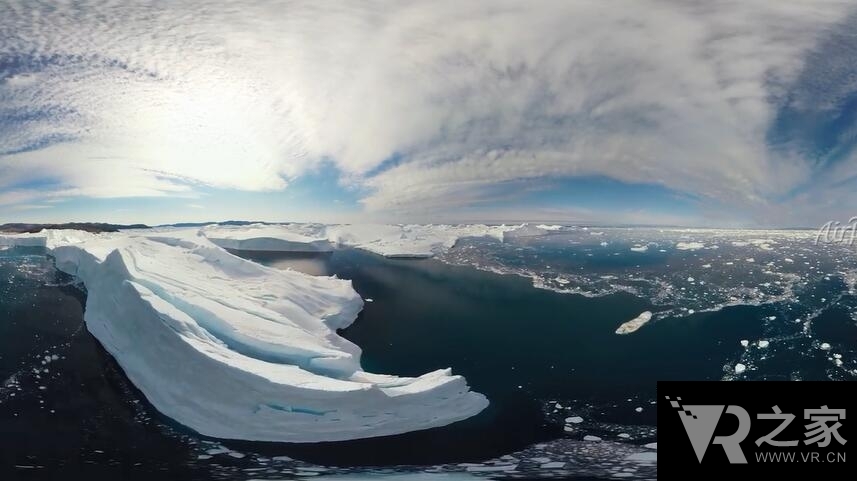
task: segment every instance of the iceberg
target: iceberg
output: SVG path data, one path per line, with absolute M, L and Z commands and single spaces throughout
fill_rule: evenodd
M 681 250 L 698 250 L 703 248 L 706 246 L 702 243 L 698 242 L 678 242 L 676 245 L 676 249 Z
M 453 225 L 393 225 L 371 224 L 356 225 L 344 224 L 335 225 L 313 224 L 254 224 L 249 226 L 228 226 L 214 225 L 201 228 L 200 233 L 217 245 L 229 249 L 299 252 L 331 250 L 336 247 L 351 247 L 367 251 L 390 258 L 427 258 L 448 251 L 463 237 L 488 237 L 503 241 L 508 233 L 518 230 L 523 226 Z
M 616 329 L 615 333 L 621 335 L 629 334 L 634 332 L 650 321 L 653 315 L 652 311 L 644 311 L 635 318 L 625 322 Z
M 87 328 L 119 364 L 127 376 L 159 412 L 204 435 L 218 438 L 296 443 L 345 440 L 390 435 L 446 425 L 473 416 L 489 405 L 484 395 L 470 391 L 465 379 L 444 368 L 418 377 L 401 377 L 364 372 L 360 363 L 361 349 L 335 332 L 353 322 L 364 304 L 349 281 L 269 268 L 232 255 L 207 238 L 199 229 L 162 229 L 103 234 L 48 230 L 34 236 L 0 235 L 1 245 L 43 245 L 55 259 L 57 268 L 81 279 L 88 292 L 84 316 Z
M 314 235 L 312 231 L 303 232 L 274 225 L 256 224 L 244 227 L 207 226 L 201 230 L 202 234 L 215 244 L 226 249 L 253 251 L 301 252 L 328 252 L 333 250 L 333 246 L 325 237 Z

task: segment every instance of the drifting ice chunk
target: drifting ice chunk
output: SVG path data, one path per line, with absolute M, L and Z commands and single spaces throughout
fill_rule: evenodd
M 820 347 L 821 349 L 826 351 L 831 349 L 831 345 L 828 343 L 825 342 L 820 345 Z
M 642 463 L 657 462 L 657 454 L 652 452 L 643 452 L 639 453 L 635 453 L 625 457 L 625 461 L 629 461 Z
M 574 417 L 569 417 L 565 419 L 565 422 L 568 423 L 574 424 L 578 424 L 583 422 L 583 418 L 578 416 L 572 416 Z
M 706 246 L 702 243 L 696 242 L 678 242 L 676 245 L 676 249 L 681 250 L 696 250 L 704 248 Z
M 740 374 L 746 371 L 746 367 L 745 365 L 741 363 L 737 363 L 734 368 L 735 375 L 736 374 Z
M 745 339 L 744 340 L 740 340 L 740 345 L 745 348 L 749 346 L 749 341 Z
M 615 333 L 620 335 L 629 334 L 634 332 L 650 321 L 653 315 L 651 311 L 644 311 L 639 315 L 635 318 L 626 322 L 621 325 L 616 329 Z
M 760 340 L 758 343 L 758 347 L 761 348 L 767 348 L 769 345 L 769 341 L 765 340 Z

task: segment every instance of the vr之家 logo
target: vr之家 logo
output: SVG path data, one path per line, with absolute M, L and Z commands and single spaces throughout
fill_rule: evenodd
M 678 410 L 682 422 L 698 459 L 701 463 L 715 430 L 724 411 L 737 417 L 739 424 L 737 429 L 732 435 L 714 437 L 713 443 L 722 446 L 731 464 L 746 464 L 747 460 L 740 446 L 741 442 L 746 438 L 750 431 L 751 421 L 749 414 L 744 408 L 734 405 L 690 405 L 682 406 L 680 396 L 673 399 L 666 395 L 666 399 L 670 401 L 670 405 Z
M 677 411 L 700 464 L 710 444 L 721 444 L 730 464 L 747 464 L 748 462 L 741 445 L 750 432 L 752 423 L 750 414 L 743 407 L 736 405 L 682 405 L 680 397 L 664 396 Z M 822 405 L 820 409 L 804 409 L 804 418 L 812 422 L 805 425 L 805 445 L 816 444 L 820 447 L 828 447 L 834 439 L 840 444 L 844 446 L 847 442 L 838 431 L 842 425 L 840 421 L 846 417 L 845 409 L 832 409 Z M 799 445 L 799 440 L 779 440 L 773 439 L 786 429 L 795 418 L 795 414 L 783 413 L 779 407 L 774 404 L 772 413 L 759 413 L 756 419 L 765 420 L 771 419 L 782 421 L 772 432 L 755 440 L 756 447 L 766 444 L 776 447 L 794 447 Z M 738 421 L 738 428 L 731 435 L 712 437 L 724 412 L 735 416 Z M 766 461 L 782 459 L 786 461 L 797 458 L 785 456 L 758 456 L 757 461 Z M 806 459 L 811 460 L 812 456 Z
M 781 475 L 786 478 L 815 477 L 820 473 L 839 474 L 846 466 L 850 451 L 857 443 L 848 443 L 852 436 L 846 413 L 854 403 L 848 383 L 764 381 L 724 382 L 702 381 L 658 381 L 658 479 L 665 481 L 704 477 L 720 478 L 735 476 L 742 479 L 757 475 Z

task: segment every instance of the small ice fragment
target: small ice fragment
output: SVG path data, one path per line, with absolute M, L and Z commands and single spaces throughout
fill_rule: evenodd
M 749 341 L 745 339 L 741 339 L 743 340 L 740 340 L 740 345 L 745 348 L 749 346 Z
M 565 419 L 565 422 L 568 423 L 574 424 L 578 424 L 583 422 L 583 418 L 578 416 L 572 416 L 574 417 L 569 417 Z
M 618 436 L 619 438 L 626 439 L 630 438 L 630 434 L 625 433 L 622 433 L 618 434 Z
M 735 375 L 736 374 L 740 374 L 746 371 L 746 367 L 745 365 L 741 363 L 737 363 L 734 368 Z
M 625 457 L 625 461 L 644 462 L 657 462 L 657 454 L 652 452 L 642 452 L 640 453 L 635 453 Z
M 769 341 L 767 340 L 762 340 L 758 341 L 758 347 L 761 348 L 767 348 L 769 345 Z
M 842 355 L 838 353 L 833 354 L 833 356 L 835 359 L 841 359 L 842 357 Z
M 598 442 L 602 440 L 600 437 L 592 435 L 587 435 L 582 439 L 585 441 Z
M 637 413 L 641 413 L 643 410 L 643 408 L 641 407 L 636 407 L 635 410 Z
M 687 280 L 689 282 L 693 282 L 696 280 L 692 277 L 688 277 Z
M 840 359 L 834 359 L 834 363 L 837 367 L 841 367 L 843 365 L 843 361 Z
M 829 350 L 831 349 L 831 345 L 828 343 L 825 342 L 820 345 L 820 349 L 825 350 Z
M 648 449 L 652 449 L 657 450 L 657 443 L 656 442 L 654 443 L 650 443 L 643 446 Z
M 557 461 L 554 462 L 544 463 L 539 467 L 542 469 L 560 469 L 564 467 L 565 466 L 565 462 Z
M 374 299 L 373 298 L 367 298 L 364 300 L 368 303 L 370 303 L 374 302 Z

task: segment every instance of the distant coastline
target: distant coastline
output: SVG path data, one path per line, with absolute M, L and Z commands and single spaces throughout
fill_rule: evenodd
M 117 232 L 123 229 L 134 229 L 149 228 L 149 226 L 142 224 L 127 225 L 103 223 L 79 223 L 45 224 L 10 223 L 0 225 L 0 232 L 11 233 L 38 233 L 45 229 L 67 229 L 80 230 L 93 233 L 112 232 Z

